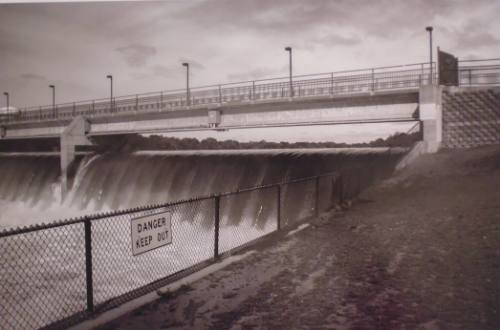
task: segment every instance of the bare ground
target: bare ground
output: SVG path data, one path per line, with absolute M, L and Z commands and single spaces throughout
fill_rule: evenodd
M 289 237 L 282 232 L 254 248 L 258 251 L 247 258 L 158 300 L 106 325 L 103 329 L 424 329 L 500 329 L 500 145 L 465 151 L 449 151 L 422 157 L 409 167 L 389 179 L 364 192 L 348 212 L 329 212 L 311 222 L 311 226 Z

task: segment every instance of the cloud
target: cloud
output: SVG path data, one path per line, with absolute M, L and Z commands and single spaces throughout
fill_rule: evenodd
M 486 32 L 475 32 L 467 31 L 458 35 L 457 42 L 458 46 L 465 48 L 475 48 L 486 47 L 500 43 L 500 39 L 496 37 L 490 33 Z
M 244 1 L 226 0 L 207 0 L 187 8 L 180 16 L 196 25 L 202 26 L 206 30 L 214 29 L 228 31 L 232 34 L 244 31 L 251 31 L 255 33 L 272 33 L 277 36 L 290 38 L 314 35 L 318 29 L 326 29 L 338 35 L 337 30 L 347 31 L 355 31 L 366 36 L 374 36 L 379 38 L 390 39 L 395 35 L 408 31 L 422 30 L 427 25 L 432 23 L 438 15 L 446 16 L 456 13 L 468 13 L 472 9 L 493 3 L 497 0 L 468 1 L 464 0 L 409 0 L 405 1 L 395 0 L 360 0 L 356 1 L 340 0 L 335 1 L 325 0 L 304 1 L 300 0 L 248 0 Z M 354 41 L 347 38 L 347 42 Z
M 153 74 L 156 76 L 167 78 L 172 78 L 170 77 L 178 75 L 178 73 L 179 69 L 175 70 L 171 67 L 169 67 L 162 65 L 154 65 L 151 69 Z
M 245 81 L 249 81 L 262 79 L 266 78 L 270 76 L 274 76 L 278 75 L 282 72 L 281 68 L 277 69 L 278 68 L 267 68 L 262 67 L 258 68 L 250 69 L 243 73 L 238 73 L 230 74 L 226 75 L 229 82 Z
M 22 79 L 31 80 L 46 80 L 46 77 L 38 74 L 30 73 L 23 73 L 25 74 L 21 74 L 20 76 Z
M 461 29 L 454 31 L 455 41 L 457 46 L 462 48 L 471 49 L 486 47 L 494 45 L 500 43 L 500 39 L 491 33 L 492 29 L 487 22 L 480 20 L 475 19 L 471 19 Z
M 334 34 L 327 35 L 310 38 L 305 39 L 301 41 L 297 44 L 298 48 L 307 49 L 313 49 L 317 47 L 329 47 L 350 46 L 354 46 L 359 44 L 362 42 L 362 38 L 354 35 L 345 36 Z
M 123 55 L 128 64 L 133 67 L 143 67 L 151 57 L 155 55 L 157 52 L 156 48 L 154 47 L 138 44 L 131 44 L 131 45 L 119 47 L 114 50 L 118 52 Z

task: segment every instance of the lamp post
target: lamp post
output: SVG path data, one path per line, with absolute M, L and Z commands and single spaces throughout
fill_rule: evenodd
M 181 64 L 186 67 L 186 103 L 189 107 L 190 103 L 190 97 L 189 80 L 189 63 L 185 62 Z
M 114 111 L 113 110 L 113 77 L 114 76 L 110 75 L 105 76 L 109 79 L 110 79 L 110 112 Z
M 292 81 L 292 48 L 290 47 L 285 47 L 285 51 L 289 52 L 289 89 L 290 97 L 293 97 L 294 95 Z
M 432 35 L 433 27 L 431 26 L 427 26 L 425 30 L 429 32 L 429 42 L 430 50 L 429 48 L 430 54 L 430 63 L 429 61 L 430 67 L 430 73 L 429 82 L 432 86 L 433 82 L 433 71 L 432 48 Z
M 53 113 L 54 117 L 56 115 L 55 100 L 55 85 L 49 85 L 49 88 L 53 89 L 52 90 L 52 103 Z
M 7 92 L 2 93 L 6 96 L 7 113 L 7 117 L 8 115 L 10 110 L 9 99 L 9 93 Z

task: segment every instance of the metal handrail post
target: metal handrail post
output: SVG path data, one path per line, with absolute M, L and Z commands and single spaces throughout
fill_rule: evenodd
M 373 80 L 375 80 L 374 76 L 375 78 L 374 68 L 372 68 L 371 71 L 371 91 L 374 92 L 375 88 L 375 81 Z
M 330 95 L 333 96 L 334 84 L 334 76 L 333 71 L 330 76 Z

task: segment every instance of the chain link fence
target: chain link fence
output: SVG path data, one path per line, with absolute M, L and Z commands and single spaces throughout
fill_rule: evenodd
M 346 197 L 353 198 L 362 188 L 359 170 L 351 170 L 341 174 L 336 172 L 274 184 L 165 204 L 95 215 L 48 224 L 0 231 L 0 278 L 0 329 L 67 328 L 96 313 L 101 312 L 154 290 L 204 267 L 224 256 L 284 227 L 293 225 L 343 202 Z M 140 217 L 156 214 L 167 211 L 171 216 L 172 243 L 136 256 L 132 253 L 131 221 Z

